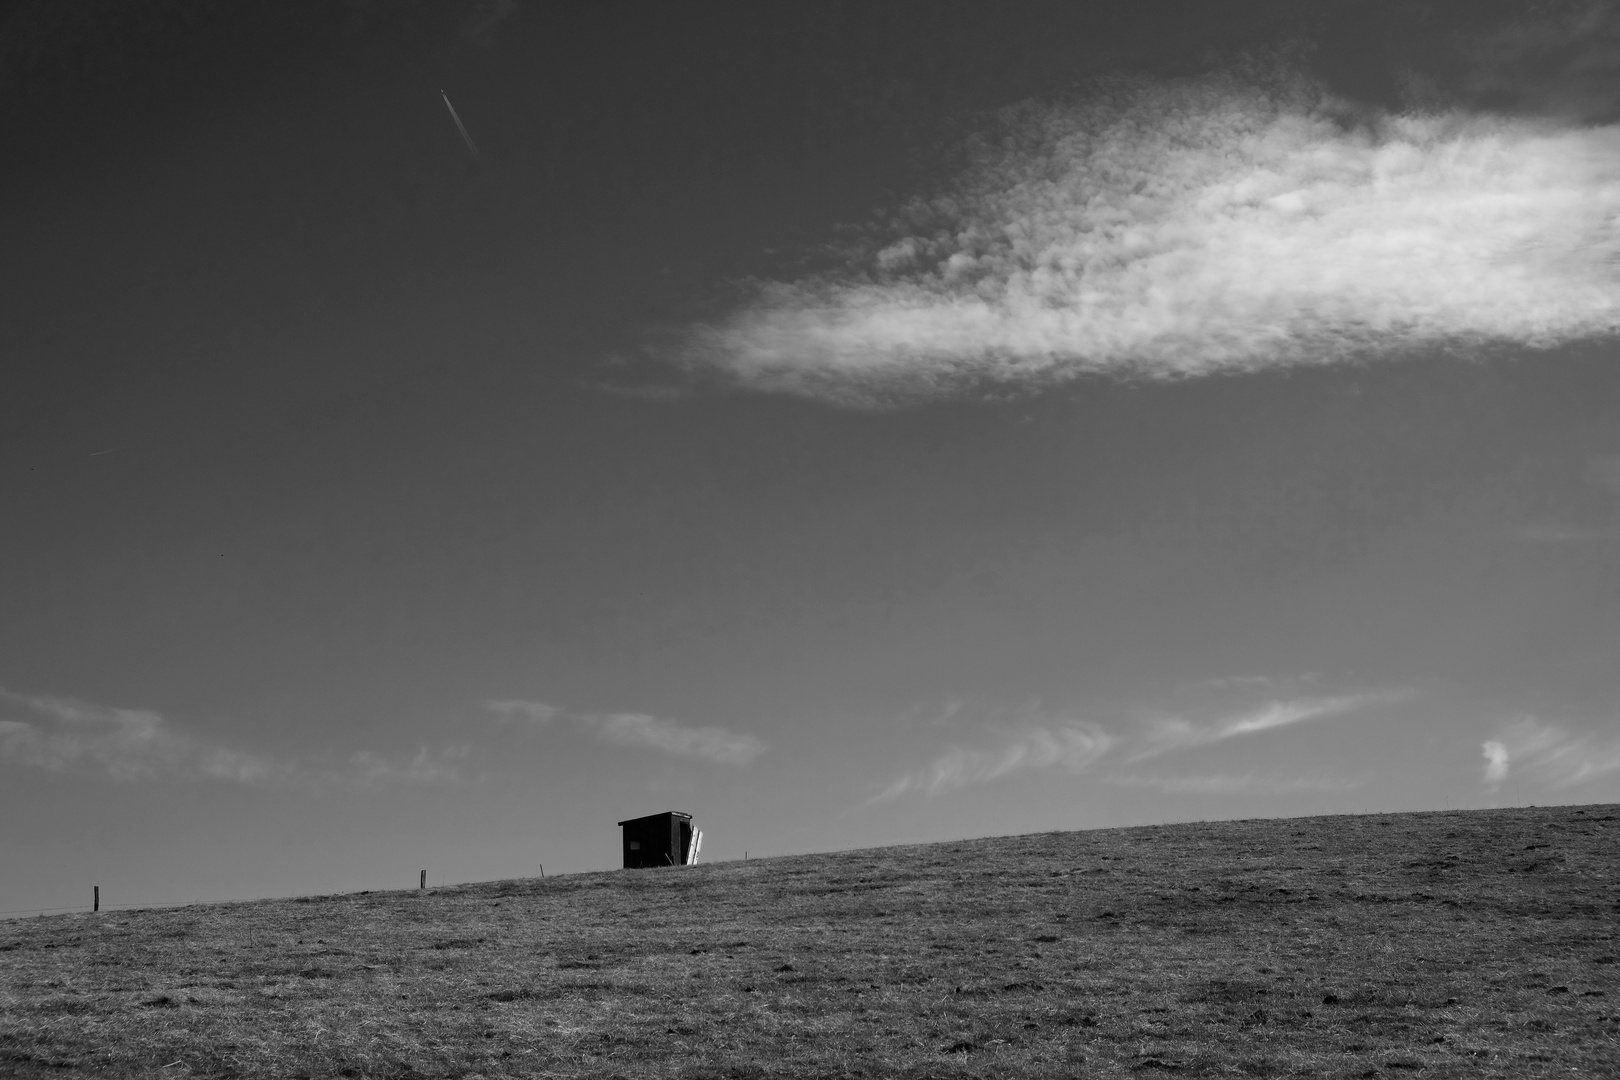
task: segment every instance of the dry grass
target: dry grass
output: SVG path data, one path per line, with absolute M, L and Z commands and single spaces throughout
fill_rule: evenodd
M 27 1076 L 501 1077 L 1004 1076 L 1508 1077 L 1620 1075 L 1620 807 L 1562 808 L 1236 822 L 1040 835 L 670 869 L 599 873 L 412 892 L 378 893 L 0 922 L 0 1074 Z

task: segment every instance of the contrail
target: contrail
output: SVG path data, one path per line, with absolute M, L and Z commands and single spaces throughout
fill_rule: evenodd
M 441 88 L 441 94 L 454 121 L 475 160 L 481 162 L 481 157 L 467 130 L 445 92 Z

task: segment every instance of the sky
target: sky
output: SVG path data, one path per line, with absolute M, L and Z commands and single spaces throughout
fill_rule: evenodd
M 672 809 L 694 814 L 707 861 L 983 836 L 1190 820 L 1620 801 L 1620 8 L 1587 2 L 1273 2 L 658 4 L 13 2 L 0 13 L 0 823 L 0 910 L 172 902 L 331 893 L 607 869 L 620 863 L 618 820 Z

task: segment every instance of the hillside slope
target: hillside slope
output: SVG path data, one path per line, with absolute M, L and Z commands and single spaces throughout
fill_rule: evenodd
M 667 869 L 595 873 L 444 888 L 0 922 L 0 1075 L 487 1077 L 548 1074 L 639 1077 L 858 1076 L 1620 1076 L 1620 806 L 1244 821 L 1035 835 Z

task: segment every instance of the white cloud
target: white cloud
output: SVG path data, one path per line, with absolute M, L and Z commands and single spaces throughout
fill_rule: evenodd
M 1533 717 L 1524 717 L 1505 727 L 1497 737 L 1483 743 L 1482 749 L 1486 762 L 1483 779 L 1494 791 L 1514 771 L 1555 787 L 1570 787 L 1620 771 L 1620 739 L 1600 740 L 1588 734 L 1573 734 L 1558 726 Z
M 746 765 L 764 753 L 767 744 L 753 735 L 736 733 L 714 726 L 689 727 L 674 720 L 637 713 L 590 714 L 568 712 L 542 702 L 513 701 L 491 701 L 484 704 L 507 721 L 522 720 L 544 726 L 559 718 L 567 719 L 602 740 L 616 745 L 651 749 L 677 756 L 696 757 L 723 764 Z
M 241 783 L 257 783 L 285 777 L 287 769 L 270 758 L 209 744 L 174 729 L 159 714 L 146 710 L 109 707 L 62 697 L 20 694 L 0 689 L 0 701 L 27 720 L 0 720 L 0 760 L 53 771 L 87 767 L 122 780 L 143 780 L 163 776 L 195 776 Z
M 1498 740 L 1489 740 L 1483 744 L 1482 749 L 1487 762 L 1484 775 L 1485 781 L 1496 786 L 1508 776 L 1510 761 L 1510 754 L 1505 744 Z
M 752 735 L 732 733 L 716 727 L 686 727 L 674 721 L 642 714 L 613 714 L 590 718 L 596 730 L 603 739 L 621 745 L 647 747 L 678 755 L 700 757 L 727 764 L 746 764 L 763 753 L 765 747 L 762 741 Z
M 1129 758 L 1134 761 L 1171 751 L 1200 746 L 1309 721 L 1345 715 L 1397 700 L 1404 694 L 1386 692 L 1275 701 L 1214 721 L 1196 722 L 1180 717 L 1159 717 L 1151 720 L 1139 748 Z
M 1095 724 L 1073 722 L 1062 726 L 1032 728 L 1007 738 L 1000 748 L 992 750 L 953 746 L 923 767 L 905 773 L 873 798 L 872 802 L 886 801 L 910 792 L 935 795 L 971 784 L 992 782 L 1016 771 L 1032 769 L 1058 769 L 1073 773 L 1083 772 L 1112 748 L 1115 738 Z
M 471 747 L 463 745 L 432 751 L 424 747 L 413 757 L 398 762 L 373 751 L 361 751 L 351 757 L 349 775 L 365 784 L 380 784 L 393 783 L 431 785 L 458 782 L 461 778 L 460 766 L 470 755 Z
M 1595 120 L 1613 117 L 1620 72 L 1620 14 L 1611 0 L 1589 0 L 1557 10 L 1560 5 L 1523 5 L 1519 16 L 1458 40 L 1470 60 L 1460 88 L 1474 99 L 1503 102 L 1517 111 L 1534 111 Z
M 1041 722 L 1038 716 L 991 748 L 953 745 L 921 767 L 907 771 L 883 788 L 868 805 L 913 793 L 935 796 L 971 784 L 988 783 L 1027 769 L 1059 769 L 1073 773 L 1094 773 L 1100 780 L 1131 786 L 1152 786 L 1169 791 L 1220 793 L 1244 791 L 1266 793 L 1311 790 L 1342 790 L 1357 786 L 1359 781 L 1315 777 L 1213 776 L 1151 777 L 1120 773 L 1118 766 L 1173 752 L 1264 733 L 1306 722 L 1352 714 L 1409 697 L 1408 691 L 1379 691 L 1333 696 L 1299 697 L 1230 708 L 1234 695 L 1248 696 L 1303 681 L 1251 676 L 1209 680 L 1181 690 L 1221 701 L 1229 710 L 1211 719 L 1188 719 L 1184 716 L 1156 716 L 1144 723 L 1122 725 L 1119 736 L 1098 723 L 1077 721 Z M 953 703 L 949 716 L 965 713 L 964 703 Z M 1093 769 L 1111 761 L 1119 764 L 1108 770 Z M 1193 713 L 1211 711 L 1207 704 Z
M 1271 795 L 1318 791 L 1347 791 L 1362 786 L 1359 780 L 1325 777 L 1287 777 L 1215 774 L 1161 777 L 1129 775 L 1106 778 L 1109 783 L 1130 787 L 1145 787 L 1172 793 L 1221 794 L 1254 794 Z
M 562 715 L 563 710 L 545 703 L 518 700 L 492 701 L 484 702 L 486 708 L 508 721 L 526 720 L 542 725 Z
M 375 751 L 359 751 L 341 766 L 313 767 L 212 743 L 180 730 L 156 711 L 105 706 L 51 695 L 27 695 L 0 689 L 0 706 L 21 719 L 0 719 L 0 761 L 56 772 L 88 769 L 123 781 L 151 781 L 176 778 L 209 779 L 242 784 L 329 784 L 444 783 L 459 779 L 458 765 L 470 754 L 470 747 L 457 747 L 435 752 L 424 749 L 414 757 L 397 761 Z
M 985 382 L 1042 384 L 1087 374 L 1163 378 L 1329 363 L 1443 345 L 1500 343 L 1541 348 L 1620 329 L 1620 128 L 1461 111 L 1405 115 L 1355 113 L 1307 85 L 1262 89 L 1224 78 L 1123 86 L 1084 104 L 1024 106 L 1004 114 L 998 131 L 975 146 L 973 163 L 939 195 L 914 201 L 846 267 L 826 277 L 763 285 L 751 304 L 689 335 L 685 360 L 763 388 L 859 399 L 930 392 Z

